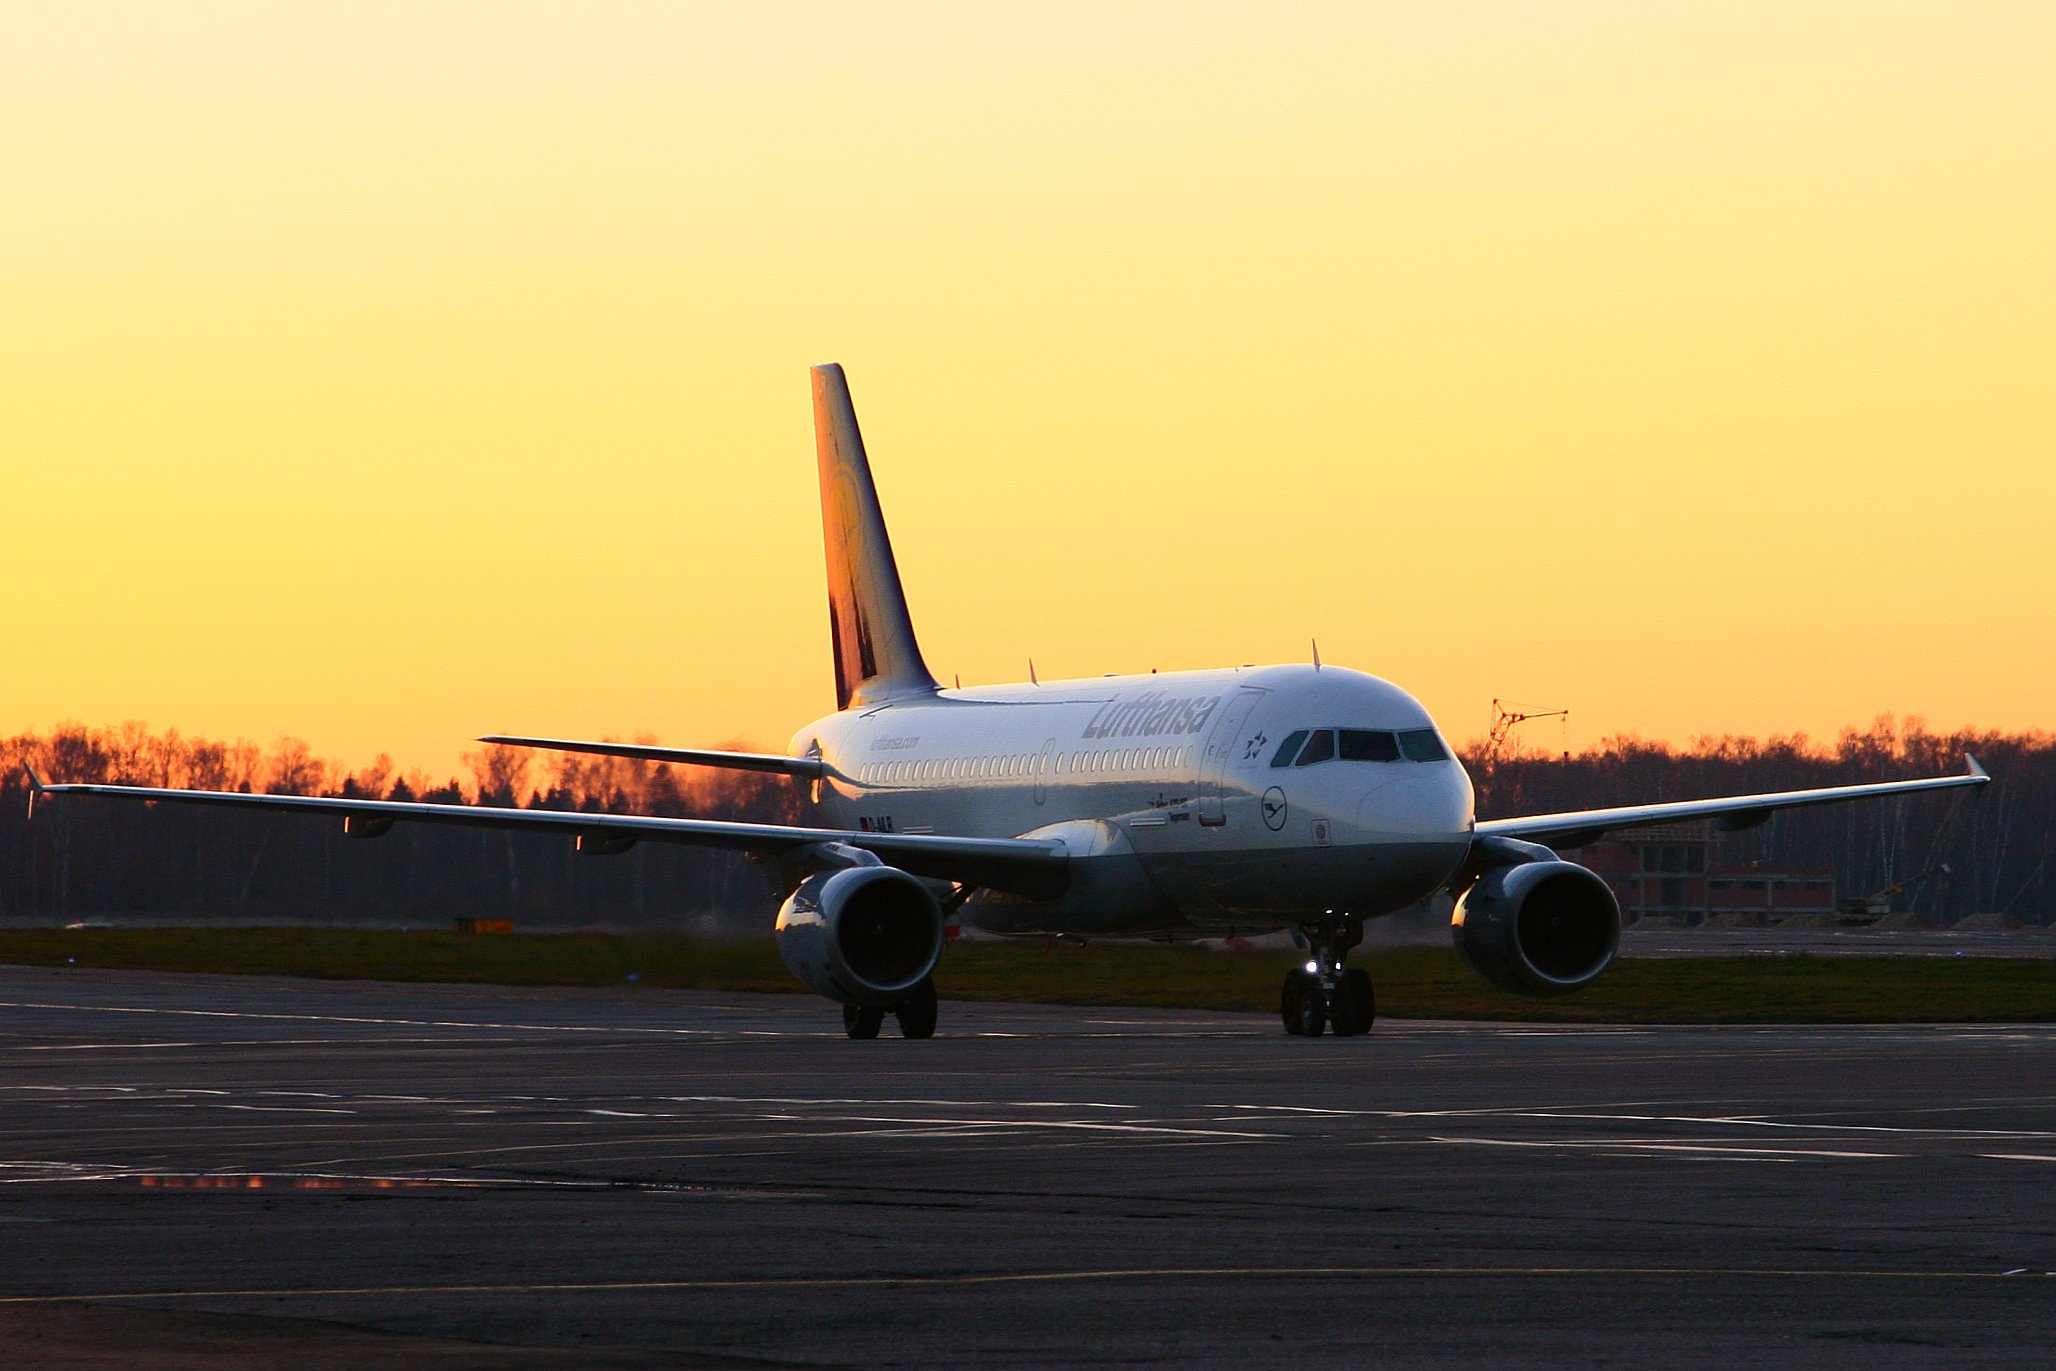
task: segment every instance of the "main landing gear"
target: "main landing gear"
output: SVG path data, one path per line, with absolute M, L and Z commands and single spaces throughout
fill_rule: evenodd
M 902 1036 L 909 1039 L 933 1038 L 938 1020 L 938 1002 L 932 978 L 924 978 L 905 999 L 890 1007 L 843 1005 L 843 1021 L 846 1034 L 850 1039 L 874 1039 L 879 1036 L 885 1016 L 889 1013 L 896 1019 Z
M 1331 1029 L 1336 1036 L 1354 1036 L 1370 1032 L 1375 1014 L 1374 988 L 1367 970 L 1345 967 L 1346 954 L 1363 940 L 1361 921 L 1351 915 L 1331 925 L 1303 925 L 1301 932 L 1313 952 L 1305 966 L 1287 973 L 1281 993 L 1280 1013 L 1287 1034 L 1312 1037 Z

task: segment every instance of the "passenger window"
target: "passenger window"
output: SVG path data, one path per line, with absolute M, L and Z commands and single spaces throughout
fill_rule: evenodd
M 1408 760 L 1419 762 L 1439 762 L 1451 760 L 1446 747 L 1432 728 L 1403 731 L 1398 736 L 1402 750 Z
M 1340 756 L 1345 761 L 1394 762 L 1400 760 L 1400 750 L 1397 738 L 1390 732 L 1358 730 L 1342 730 L 1340 737 Z
M 1312 732 L 1296 762 L 1297 766 L 1304 767 L 1327 761 L 1335 757 L 1335 735 L 1332 729 L 1320 729 Z
M 1274 768 L 1291 767 L 1298 752 L 1308 735 L 1308 730 L 1298 730 L 1288 736 L 1272 759 L 1270 765 Z

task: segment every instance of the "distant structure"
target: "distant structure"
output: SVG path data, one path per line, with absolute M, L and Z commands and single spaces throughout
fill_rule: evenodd
M 1567 720 L 1569 709 L 1543 709 L 1494 698 L 1492 702 L 1493 720 L 1480 760 L 1477 781 L 1480 791 L 1508 805 L 1517 806 L 1522 798 L 1518 765 L 1519 745 L 1512 732 L 1518 725 L 1534 719 L 1555 718 Z
M 1772 868 L 1746 864 L 1723 864 L 1719 859 L 1720 835 L 1709 822 L 1654 828 L 1623 828 L 1605 840 L 1581 849 L 1576 859 L 1601 876 L 1613 890 L 1628 923 L 1654 915 L 1674 916 L 1693 926 L 1716 916 L 1740 925 L 1766 925 L 1796 914 L 1835 914 L 1837 909 L 1835 873 L 1829 868 Z

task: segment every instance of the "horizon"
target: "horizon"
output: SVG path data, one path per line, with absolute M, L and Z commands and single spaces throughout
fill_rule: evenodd
M 482 761 L 497 754 L 526 758 L 515 802 L 526 803 L 525 791 L 546 792 L 554 770 L 587 777 L 612 770 L 647 776 L 670 774 L 679 788 L 723 791 L 738 774 L 687 765 L 480 743 L 463 750 L 455 767 L 442 771 L 383 750 L 358 760 L 331 754 L 301 734 L 286 732 L 264 742 L 247 737 L 215 736 L 133 719 L 105 725 L 62 719 L 50 726 L 0 734 L 0 747 L 9 748 L 26 741 L 43 744 L 77 729 L 95 744 L 116 743 L 132 731 L 153 742 L 174 739 L 188 748 L 211 747 L 250 752 L 263 765 L 282 759 L 321 766 L 325 787 L 382 774 L 387 785 L 404 780 L 414 792 L 456 786 L 475 802 Z M 1979 727 L 1937 729 L 1921 716 L 1882 714 L 1864 725 L 1845 725 L 1829 738 L 1803 734 L 1703 734 L 1677 741 L 1624 732 L 1593 739 L 1570 749 L 1539 745 L 1534 737 L 1513 734 L 1500 764 L 1587 760 L 1638 751 L 1663 753 L 1682 761 L 1715 759 L 1739 749 L 1763 755 L 1790 752 L 1811 761 L 1828 761 L 1853 750 L 1852 744 L 1886 743 L 1888 756 L 1905 761 L 1935 750 L 1933 744 L 1965 745 L 1992 744 L 2036 750 L 2056 746 L 2056 733 L 2046 729 L 2009 730 Z M 764 751 L 763 745 L 745 737 L 703 741 L 668 740 L 646 733 L 589 740 L 663 746 L 712 745 L 729 751 Z M 1452 750 L 1477 780 L 1488 738 L 1484 733 L 1461 738 L 1444 732 Z M 15 784 L 19 776 L 0 777 L 0 787 Z M 52 774 L 42 779 L 58 783 L 70 778 Z

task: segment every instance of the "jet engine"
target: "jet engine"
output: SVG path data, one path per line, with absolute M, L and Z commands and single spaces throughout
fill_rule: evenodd
M 1614 959 L 1620 939 L 1620 911 L 1612 891 L 1600 877 L 1584 867 L 1561 860 L 1539 860 L 1498 867 L 1484 873 L 1457 902 L 1451 922 L 1456 946 L 1467 963 L 1485 980 L 1507 991 L 1533 997 L 1555 996 L 1578 990 L 1598 977 Z
M 865 865 L 816 874 L 804 881 L 779 909 L 775 935 L 782 958 L 796 977 L 818 993 L 847 1005 L 888 1007 L 900 1001 L 931 973 L 941 953 L 944 919 L 935 897 L 921 881 L 896 867 Z

